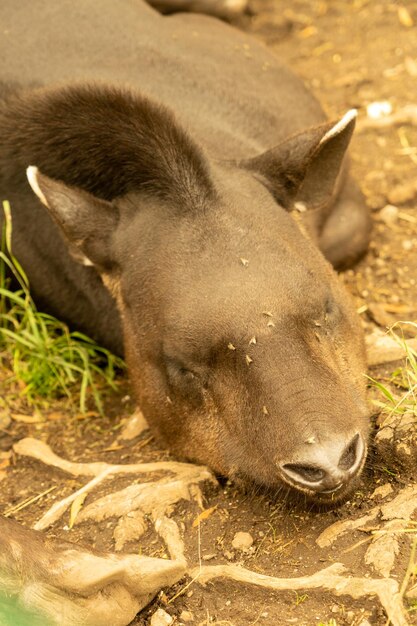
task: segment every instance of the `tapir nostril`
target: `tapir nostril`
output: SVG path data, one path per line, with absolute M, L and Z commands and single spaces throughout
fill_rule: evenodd
M 317 466 L 297 464 L 285 464 L 283 467 L 284 470 L 297 474 L 300 477 L 306 482 L 315 483 L 320 481 L 324 479 L 326 472 L 318 467 Z
M 357 434 L 348 445 L 345 449 L 340 459 L 338 466 L 341 470 L 347 471 L 353 467 L 357 461 L 359 455 L 360 439 L 359 434 Z

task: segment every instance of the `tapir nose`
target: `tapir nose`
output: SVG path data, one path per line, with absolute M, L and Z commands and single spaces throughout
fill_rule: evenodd
M 362 437 L 358 432 L 346 445 L 346 439 L 330 440 L 326 444 L 310 443 L 304 451 L 302 458 L 293 463 L 285 463 L 280 466 L 285 479 L 296 487 L 307 489 L 320 493 L 329 493 L 336 492 L 349 482 L 359 472 L 363 465 L 366 452 L 366 447 Z

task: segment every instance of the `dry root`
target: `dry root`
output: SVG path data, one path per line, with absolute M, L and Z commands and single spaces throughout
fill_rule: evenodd
M 207 468 L 184 463 L 170 462 L 163 462 L 121 465 L 113 465 L 105 463 L 72 463 L 56 455 L 46 443 L 27 437 L 15 444 L 14 449 L 17 454 L 31 457 L 76 476 L 91 476 L 95 477 L 74 493 L 53 505 L 33 527 L 37 530 L 46 529 L 60 518 L 77 499 L 86 495 L 104 481 L 121 474 L 138 474 L 160 472 L 167 472 L 175 475 L 175 478 L 165 477 L 155 481 L 131 486 L 100 499 L 85 508 L 76 518 L 75 523 L 88 519 L 97 521 L 114 516 L 120 517 L 127 516 L 125 523 L 129 528 L 127 541 L 139 537 L 144 523 L 144 515 L 152 513 L 155 521 L 169 512 L 171 507 L 182 499 L 195 498 L 201 506 L 201 494 L 198 484 L 204 481 L 214 481 L 212 474 Z M 132 527 L 135 516 L 131 518 L 131 512 L 140 511 L 136 517 L 138 534 L 134 537 Z M 122 547 L 125 543 L 120 527 L 118 533 L 118 547 Z
M 111 517 L 120 517 L 114 534 L 117 548 L 141 535 L 146 527 L 146 519 L 151 518 L 155 529 L 166 543 L 172 560 L 140 558 L 134 555 L 102 555 L 67 544 L 51 547 L 39 533 L 30 530 L 44 546 L 42 559 L 49 562 L 38 575 L 28 567 L 25 551 L 35 541 L 32 535 L 22 548 L 21 558 L 26 567 L 16 564 L 16 554 L 3 557 L 3 570 L 9 574 L 0 578 L 4 587 L 11 579 L 16 588 L 19 583 L 15 572 L 28 571 L 35 594 L 25 593 L 23 602 L 42 611 L 62 626 L 108 624 L 109 615 L 114 615 L 116 603 L 119 618 L 115 626 L 125 626 L 161 587 L 175 583 L 187 569 L 184 554 L 184 543 L 177 524 L 169 516 L 174 504 L 181 499 L 202 499 L 198 484 L 213 477 L 206 468 L 180 463 L 155 463 L 128 465 L 112 465 L 105 463 L 72 463 L 55 455 L 47 445 L 33 439 L 24 439 L 15 446 L 15 452 L 34 458 L 74 475 L 93 477 L 83 487 L 51 508 L 35 526 L 44 529 L 60 518 L 75 501 L 91 491 L 100 483 L 120 474 L 141 474 L 147 472 L 169 472 L 167 476 L 142 484 L 132 484 L 122 490 L 93 501 L 77 514 L 75 524 L 87 520 L 101 520 Z M 225 578 L 274 590 L 325 589 L 339 595 L 347 595 L 353 598 L 377 597 L 387 613 L 393 626 L 408 626 L 398 581 L 388 577 L 394 564 L 399 537 L 410 517 L 417 508 L 417 485 L 405 489 L 390 502 L 373 508 L 367 515 L 359 519 L 338 522 L 324 531 L 317 540 L 320 547 L 328 546 L 351 529 L 362 528 L 380 518 L 383 524 L 374 535 L 366 555 L 366 562 L 381 574 L 382 578 L 357 577 L 346 575 L 343 564 L 337 563 L 312 575 L 299 578 L 277 578 L 259 574 L 235 565 L 202 566 L 187 570 L 193 580 L 203 584 L 215 578 Z M 12 543 L 22 530 L 15 526 L 12 536 Z M 62 606 L 66 612 L 63 618 Z
M 408 623 L 397 581 L 393 579 L 374 579 L 362 577 L 354 577 L 342 575 L 346 570 L 342 563 L 336 563 L 312 575 L 298 578 L 278 578 L 264 575 L 233 565 L 205 566 L 201 568 L 196 568 L 190 572 L 202 585 L 215 578 L 227 578 L 244 583 L 251 584 L 278 591 L 293 590 L 325 589 L 339 595 L 348 595 L 355 599 L 369 596 L 378 597 L 388 616 L 393 626 L 408 626 Z
M 185 574 L 185 561 L 144 557 L 133 554 L 116 555 L 83 548 L 68 542 L 48 540 L 43 533 L 23 528 L 17 523 L 0 517 L 0 603 L 2 594 L 18 597 L 21 609 L 28 610 L 48 624 L 59 626 L 110 626 L 126 626 L 149 602 L 162 587 L 174 584 Z
M 321 547 L 327 547 L 352 530 L 359 529 L 371 535 L 365 540 L 371 543 L 365 554 L 365 563 L 372 566 L 375 571 L 388 580 L 395 563 L 396 557 L 399 552 L 399 545 L 409 524 L 409 520 L 417 509 L 417 485 L 411 485 L 402 490 L 392 501 L 373 508 L 368 514 L 355 520 L 339 521 L 327 528 L 317 539 L 317 544 Z M 379 520 L 379 525 L 375 527 L 376 520 Z M 354 547 L 365 542 L 361 541 Z
M 94 478 L 70 496 L 55 504 L 35 525 L 35 529 L 45 529 L 60 518 L 72 506 L 72 521 L 78 523 L 87 519 L 96 521 L 115 516 L 120 518 L 115 531 L 116 548 L 120 549 L 126 542 L 138 538 L 146 527 L 145 515 L 152 519 L 155 529 L 166 543 L 172 560 L 159 559 L 127 554 L 123 555 L 107 554 L 81 548 L 70 543 L 50 542 L 39 532 L 22 528 L 15 523 L 0 517 L 0 592 L 17 596 L 22 607 L 30 609 L 52 623 L 62 626 L 125 626 L 163 587 L 172 585 L 180 579 L 186 571 L 183 542 L 176 522 L 168 517 L 173 507 L 179 500 L 195 498 L 201 506 L 200 482 L 208 480 L 215 481 L 207 468 L 188 464 L 167 462 L 126 465 L 112 465 L 105 463 L 72 463 L 57 456 L 47 444 L 27 437 L 13 447 L 18 454 L 28 456 L 76 476 L 89 476 Z M 145 484 L 135 484 L 93 502 L 75 515 L 73 507 L 101 483 L 121 474 L 141 474 L 153 472 L 170 474 Z

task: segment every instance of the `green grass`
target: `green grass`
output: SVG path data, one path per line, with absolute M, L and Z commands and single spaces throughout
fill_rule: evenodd
M 19 606 L 17 598 L 13 597 L 9 597 L 0 593 L 0 626 L 47 626 L 52 624 L 49 621 L 45 620 L 45 617 L 41 617 Z
M 371 379 L 374 386 L 380 391 L 382 398 L 374 402 L 381 410 L 381 419 L 394 415 L 410 415 L 415 416 L 417 426 L 417 352 L 408 346 L 404 334 L 405 330 L 410 335 L 417 336 L 417 323 L 409 321 L 397 323 L 389 330 L 400 346 L 404 348 L 406 355 L 405 363 L 393 372 L 387 384 L 377 380 Z M 414 584 L 417 577 L 417 538 L 413 539 L 411 546 L 408 564 L 400 589 L 400 595 L 404 596 L 410 583 Z M 417 600 L 409 600 L 407 609 L 411 612 L 417 611 Z M 391 475 L 397 475 L 385 468 L 385 471 Z
M 398 322 L 390 330 L 391 334 L 404 349 L 406 353 L 406 360 L 404 365 L 395 370 L 389 380 L 390 387 L 380 381 L 374 379 L 370 379 L 374 385 L 381 393 L 383 397 L 381 400 L 375 400 L 375 404 L 382 410 L 382 413 L 386 415 L 410 413 L 417 417 L 417 352 L 407 345 L 404 335 L 404 331 L 408 330 L 417 337 L 417 323 L 411 322 Z M 392 391 L 392 387 L 396 388 L 395 392 Z
M 74 397 L 78 398 L 80 412 L 86 412 L 89 398 L 91 398 L 99 412 L 103 413 L 102 392 L 106 387 L 114 388 L 116 371 L 124 367 L 123 361 L 81 333 L 71 332 L 65 324 L 47 314 L 38 311 L 30 293 L 29 283 L 25 272 L 13 254 L 11 245 L 12 225 L 9 202 L 3 202 L 5 221 L 0 258 L 0 365 L 12 371 L 6 379 L 6 385 L 10 388 L 17 383 L 21 393 L 33 405 L 41 398 L 49 399 L 67 397 L 71 403 Z M 9 282 L 6 277 L 6 268 L 13 274 L 20 286 L 15 292 L 9 289 Z

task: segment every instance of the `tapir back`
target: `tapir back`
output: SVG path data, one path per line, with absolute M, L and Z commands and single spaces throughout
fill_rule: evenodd
M 317 102 L 300 81 L 274 59 L 262 44 L 218 20 L 204 16 L 184 14 L 163 18 L 141 0 L 67 0 L 37 0 L 27 3 L 3 0 L 0 6 L 0 22 L 4 30 L 0 41 L 0 80 L 42 85 L 71 80 L 87 80 L 117 82 L 135 87 L 173 109 L 179 119 L 197 140 L 216 158 L 247 158 L 275 145 L 291 134 L 322 121 L 324 116 Z

